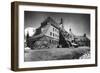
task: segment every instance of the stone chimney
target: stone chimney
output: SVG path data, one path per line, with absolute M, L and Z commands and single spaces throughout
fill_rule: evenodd
M 86 33 L 85 32 L 83 36 L 86 37 Z

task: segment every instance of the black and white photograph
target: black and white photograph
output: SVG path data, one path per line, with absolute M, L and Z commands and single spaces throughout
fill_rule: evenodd
M 24 49 L 25 47 L 24 54 L 24 60 L 25 62 L 30 61 L 41 61 L 58 60 L 62 60 L 79 59 L 90 59 L 91 57 L 91 55 L 90 50 L 91 52 L 90 44 L 91 40 L 90 39 L 90 14 L 71 13 L 62 13 L 50 12 L 46 12 L 28 11 L 24 11 Z
M 88 67 L 97 66 L 97 7 L 93 6 L 72 5 L 62 4 L 57 4 L 41 3 L 21 2 L 16 2 L 12 3 L 12 25 L 11 29 L 12 33 L 12 41 L 11 60 L 12 70 L 16 71 L 35 70 L 54 69 L 65 68 L 84 67 Z

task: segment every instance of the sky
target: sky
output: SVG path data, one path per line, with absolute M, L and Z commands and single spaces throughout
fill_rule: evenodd
M 62 17 L 63 21 L 64 29 L 69 32 L 70 27 L 73 33 L 74 34 L 80 36 L 82 36 L 85 32 L 88 38 L 90 38 L 90 14 L 81 14 L 77 13 L 79 14 L 75 13 L 61 13 L 47 12 L 42 12 L 28 11 L 24 11 L 24 27 L 25 29 L 31 27 L 35 29 L 39 27 L 41 25 L 41 21 L 42 22 L 49 16 L 53 19 L 55 20 L 53 21 L 57 21 L 55 22 L 60 23 Z

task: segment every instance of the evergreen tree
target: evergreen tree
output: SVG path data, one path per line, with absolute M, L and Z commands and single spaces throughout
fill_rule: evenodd
M 29 32 L 27 32 L 26 39 L 26 44 L 28 48 L 29 39 L 28 41 L 29 37 Z

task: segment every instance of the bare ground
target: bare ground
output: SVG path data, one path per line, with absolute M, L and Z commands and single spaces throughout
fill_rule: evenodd
M 85 54 L 90 52 L 90 48 L 88 47 L 80 47 L 76 48 L 56 48 L 48 49 L 34 50 L 25 50 L 24 59 L 26 61 L 41 61 L 54 60 L 62 60 L 67 59 L 65 60 L 74 59 L 78 59 Z M 85 57 L 81 58 L 84 59 L 85 59 Z

